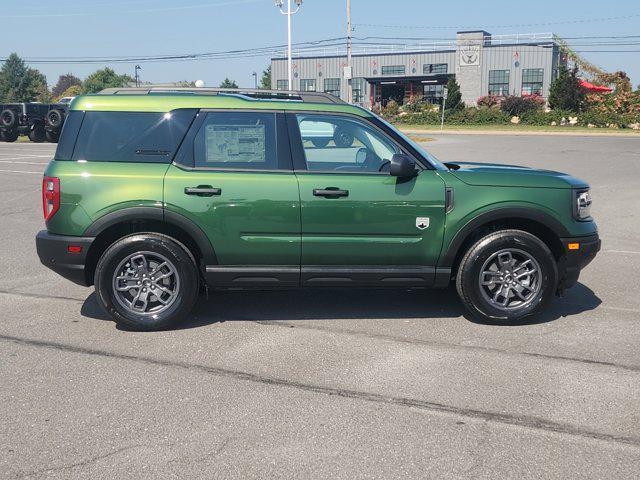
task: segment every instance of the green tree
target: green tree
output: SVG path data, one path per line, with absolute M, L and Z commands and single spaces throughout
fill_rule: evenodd
M 74 97 L 82 94 L 83 93 L 82 86 L 80 85 L 73 85 L 67 89 L 59 95 L 60 96 L 55 99 L 58 100 L 65 97 Z
M 448 81 L 446 87 L 448 90 L 448 96 L 445 102 L 445 110 L 455 111 L 459 110 L 464 107 L 464 103 L 461 101 L 462 97 L 459 84 L 457 82 L 454 76 L 451 76 Z
M 270 65 L 263 71 L 260 83 L 260 88 L 263 89 L 270 90 L 272 87 L 272 73 L 271 65 Z
M 561 66 L 558 77 L 553 81 L 550 87 L 549 98 L 549 104 L 552 109 L 558 109 L 567 110 L 575 112 L 579 112 L 582 108 L 585 100 L 585 93 L 580 84 L 580 80 L 577 75 L 578 71 L 577 66 L 570 71 L 565 66 Z
M 235 89 L 239 88 L 236 82 L 227 78 L 225 78 L 223 82 L 220 84 L 220 88 L 226 88 Z
M 83 84 L 83 89 L 84 93 L 96 93 L 107 88 L 113 88 L 124 87 L 135 81 L 128 75 L 124 74 L 122 75 L 118 74 L 110 68 L 106 67 L 93 73 L 86 78 Z
M 53 98 L 59 98 L 63 96 L 62 94 L 72 86 L 82 86 L 82 81 L 71 73 L 66 73 L 68 74 L 60 75 L 58 81 L 51 91 Z
M 41 101 L 46 102 L 50 97 L 45 76 L 36 69 L 29 68 L 21 58 L 16 53 L 12 53 L 7 59 L 0 70 L 0 103 Z

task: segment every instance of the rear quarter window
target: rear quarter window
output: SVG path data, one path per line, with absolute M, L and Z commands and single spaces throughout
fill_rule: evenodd
M 70 111 L 66 117 L 60 136 L 56 151 L 55 158 L 57 160 L 71 160 L 76 141 L 84 116 L 84 112 L 80 111 Z
M 170 163 L 196 114 L 197 109 L 181 109 L 166 113 L 132 112 L 85 112 L 75 145 L 71 159 L 76 160 L 111 162 L 158 163 Z

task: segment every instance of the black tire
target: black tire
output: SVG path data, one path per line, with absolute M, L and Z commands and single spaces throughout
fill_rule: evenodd
M 46 139 L 46 134 L 45 130 L 41 125 L 37 125 L 29 132 L 28 136 L 30 140 L 31 141 L 35 143 L 41 143 L 45 141 Z
M 51 143 L 58 143 L 59 139 L 59 134 L 53 132 L 47 131 L 46 132 L 46 140 Z
M 1 136 L 1 139 L 6 142 L 12 143 L 18 140 L 19 135 L 17 131 L 3 131 L 5 132 L 0 132 Z
M 457 291 L 464 305 L 473 316 L 486 323 L 509 324 L 518 323 L 540 313 L 554 296 L 558 281 L 558 273 L 556 260 L 547 245 L 534 235 L 520 230 L 501 230 L 487 235 L 479 240 L 467 251 L 460 264 L 456 279 Z M 495 277 L 496 285 L 482 287 L 480 278 L 483 267 L 497 254 L 506 250 L 511 251 L 516 255 L 521 254 L 534 260 L 539 268 L 539 273 L 535 283 L 540 286 L 535 293 L 531 292 L 525 303 L 515 297 L 515 291 L 503 290 L 516 301 L 513 309 L 507 310 L 496 306 L 489 297 L 499 288 L 501 278 L 508 282 L 509 278 Z M 515 272 L 509 268 L 509 277 Z M 497 298 L 505 299 L 505 294 Z M 494 291 L 488 292 L 492 287 Z
M 63 111 L 59 109 L 51 109 L 45 117 L 45 123 L 49 126 L 55 129 L 61 128 L 64 122 L 65 115 Z
M 0 113 L 0 124 L 5 128 L 10 129 L 16 126 L 17 120 L 17 116 L 15 112 L 11 109 L 7 108 Z
M 312 144 L 317 148 L 326 148 L 328 145 L 331 139 L 329 138 L 313 138 L 315 139 L 311 139 Z
M 199 275 L 194 258 L 186 247 L 172 238 L 158 233 L 139 233 L 119 239 L 103 253 L 97 265 L 94 278 L 97 297 L 99 302 L 108 314 L 112 316 L 118 324 L 132 330 L 149 331 L 165 329 L 176 325 L 190 313 L 197 301 L 199 289 Z M 178 283 L 173 285 L 175 298 L 166 309 L 158 312 L 136 313 L 130 308 L 126 308 L 116 296 L 114 285 L 114 276 L 120 265 L 133 255 L 145 251 L 148 255 L 159 254 L 170 262 L 175 269 Z M 153 299 L 153 295 L 150 291 L 148 295 Z
M 334 132 L 334 141 L 336 146 L 340 148 L 347 148 L 352 146 L 355 140 L 354 136 L 343 128 L 337 127 Z

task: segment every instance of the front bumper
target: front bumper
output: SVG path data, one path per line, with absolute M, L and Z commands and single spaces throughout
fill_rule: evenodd
M 601 241 L 597 233 L 592 235 L 583 237 L 563 238 L 561 240 L 563 246 L 564 254 L 559 263 L 559 272 L 560 280 L 557 292 L 561 293 L 565 290 L 572 287 L 578 282 L 580 271 L 588 265 L 595 257 L 601 248 Z
M 77 284 L 84 286 L 90 286 L 92 283 L 92 279 L 88 279 L 85 270 L 85 265 L 88 251 L 94 240 L 92 237 L 83 237 L 67 236 L 51 234 L 45 230 L 38 232 L 36 238 L 36 247 L 41 263 L 63 277 Z M 79 247 L 80 251 L 76 253 L 71 253 L 70 247 Z

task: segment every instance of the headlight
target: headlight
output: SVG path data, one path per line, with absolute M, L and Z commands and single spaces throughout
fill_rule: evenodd
M 590 207 L 591 209 L 592 200 L 589 189 L 585 190 L 580 190 L 574 191 L 574 217 L 578 220 L 587 220 L 591 218 Z

